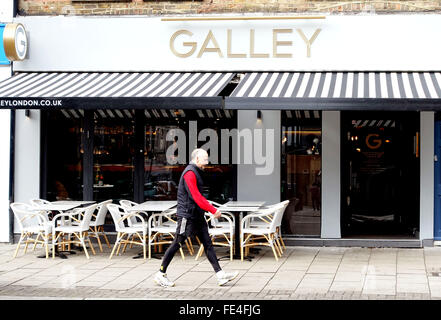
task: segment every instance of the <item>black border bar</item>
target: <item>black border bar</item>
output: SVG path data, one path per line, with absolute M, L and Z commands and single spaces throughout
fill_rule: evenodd
M 320 98 L 267 98 L 245 97 L 238 98 L 236 97 L 225 97 L 225 109 L 234 110 L 324 110 L 328 111 L 349 110 L 379 110 L 402 111 L 437 111 L 441 110 L 441 99 L 410 99 L 400 98 L 396 99 L 376 98 Z
M 34 97 L 0 98 L 0 109 L 43 109 L 47 110 L 68 109 L 223 109 L 224 100 L 220 95 L 215 97 L 116 97 L 58 97 Z

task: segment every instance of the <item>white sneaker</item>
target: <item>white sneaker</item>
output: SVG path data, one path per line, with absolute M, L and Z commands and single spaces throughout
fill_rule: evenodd
M 155 275 L 154 280 L 157 284 L 163 287 L 172 287 L 176 284 L 168 279 L 166 274 L 162 272 L 157 272 Z
M 236 271 L 231 273 L 226 273 L 222 271 L 220 271 L 217 275 L 218 285 L 221 286 L 235 279 L 239 273 L 240 272 Z

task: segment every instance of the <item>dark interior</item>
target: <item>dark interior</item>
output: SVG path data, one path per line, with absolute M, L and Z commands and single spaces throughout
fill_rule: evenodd
M 413 238 L 418 236 L 419 226 L 419 191 L 420 187 L 419 178 L 419 112 L 364 112 L 341 112 L 341 137 L 342 141 L 341 148 L 341 217 L 342 237 L 371 237 Z

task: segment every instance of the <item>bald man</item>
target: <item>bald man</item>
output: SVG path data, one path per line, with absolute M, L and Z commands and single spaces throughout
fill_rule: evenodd
M 155 275 L 154 280 L 158 285 L 165 287 L 171 287 L 175 285 L 166 275 L 167 268 L 174 256 L 184 243 L 187 238 L 196 235 L 202 243 L 204 247 L 205 253 L 216 274 L 218 284 L 221 286 L 236 278 L 239 272 L 226 273 L 222 270 L 218 262 L 208 230 L 207 223 L 204 216 L 206 212 L 210 212 L 216 218 L 221 217 L 221 212 L 212 206 L 208 201 L 201 193 L 203 182 L 200 172 L 208 163 L 208 153 L 202 149 L 196 149 L 192 152 L 190 164 L 185 169 L 182 174 L 179 182 L 177 200 L 177 228 L 175 238 L 171 245 L 166 251 L 161 264 L 160 271 Z

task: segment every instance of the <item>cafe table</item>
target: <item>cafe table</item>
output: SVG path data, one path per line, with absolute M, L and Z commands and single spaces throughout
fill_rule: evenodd
M 265 201 L 230 201 L 217 208 L 222 212 L 229 212 L 235 215 L 235 241 L 234 239 L 235 254 L 233 255 L 233 259 L 241 259 L 240 254 L 240 230 L 241 220 L 244 214 L 246 214 L 249 212 L 253 212 L 258 210 L 264 206 Z M 244 257 L 246 259 L 251 261 L 250 257 Z
M 132 208 L 127 208 L 126 211 L 131 212 L 142 212 L 146 213 L 161 212 L 168 210 L 176 206 L 178 201 L 174 200 L 173 200 L 152 201 L 147 201 L 131 207 Z M 142 257 L 143 253 L 141 252 L 132 258 L 134 259 L 138 259 Z M 153 257 L 158 259 L 160 258 L 154 255 Z
M 165 200 L 163 201 L 147 201 L 139 204 L 127 209 L 126 210 L 130 212 L 162 212 L 166 210 L 170 209 L 176 206 L 178 201 L 174 200 Z
M 58 200 L 60 201 L 56 201 L 44 204 L 39 205 L 35 207 L 36 210 L 51 211 L 57 211 L 61 212 L 68 211 L 81 206 L 95 203 L 95 201 L 87 201 L 65 200 Z
M 34 207 L 31 209 L 38 211 L 56 211 L 60 213 L 68 211 L 81 206 L 95 203 L 95 201 L 88 201 L 66 200 L 58 200 L 60 201 L 55 201 L 48 203 L 42 204 Z M 66 252 L 71 254 L 75 254 L 75 251 L 60 251 L 56 248 L 56 255 L 64 259 L 68 258 L 61 252 Z M 38 258 L 47 258 L 43 254 L 42 256 L 38 256 Z

